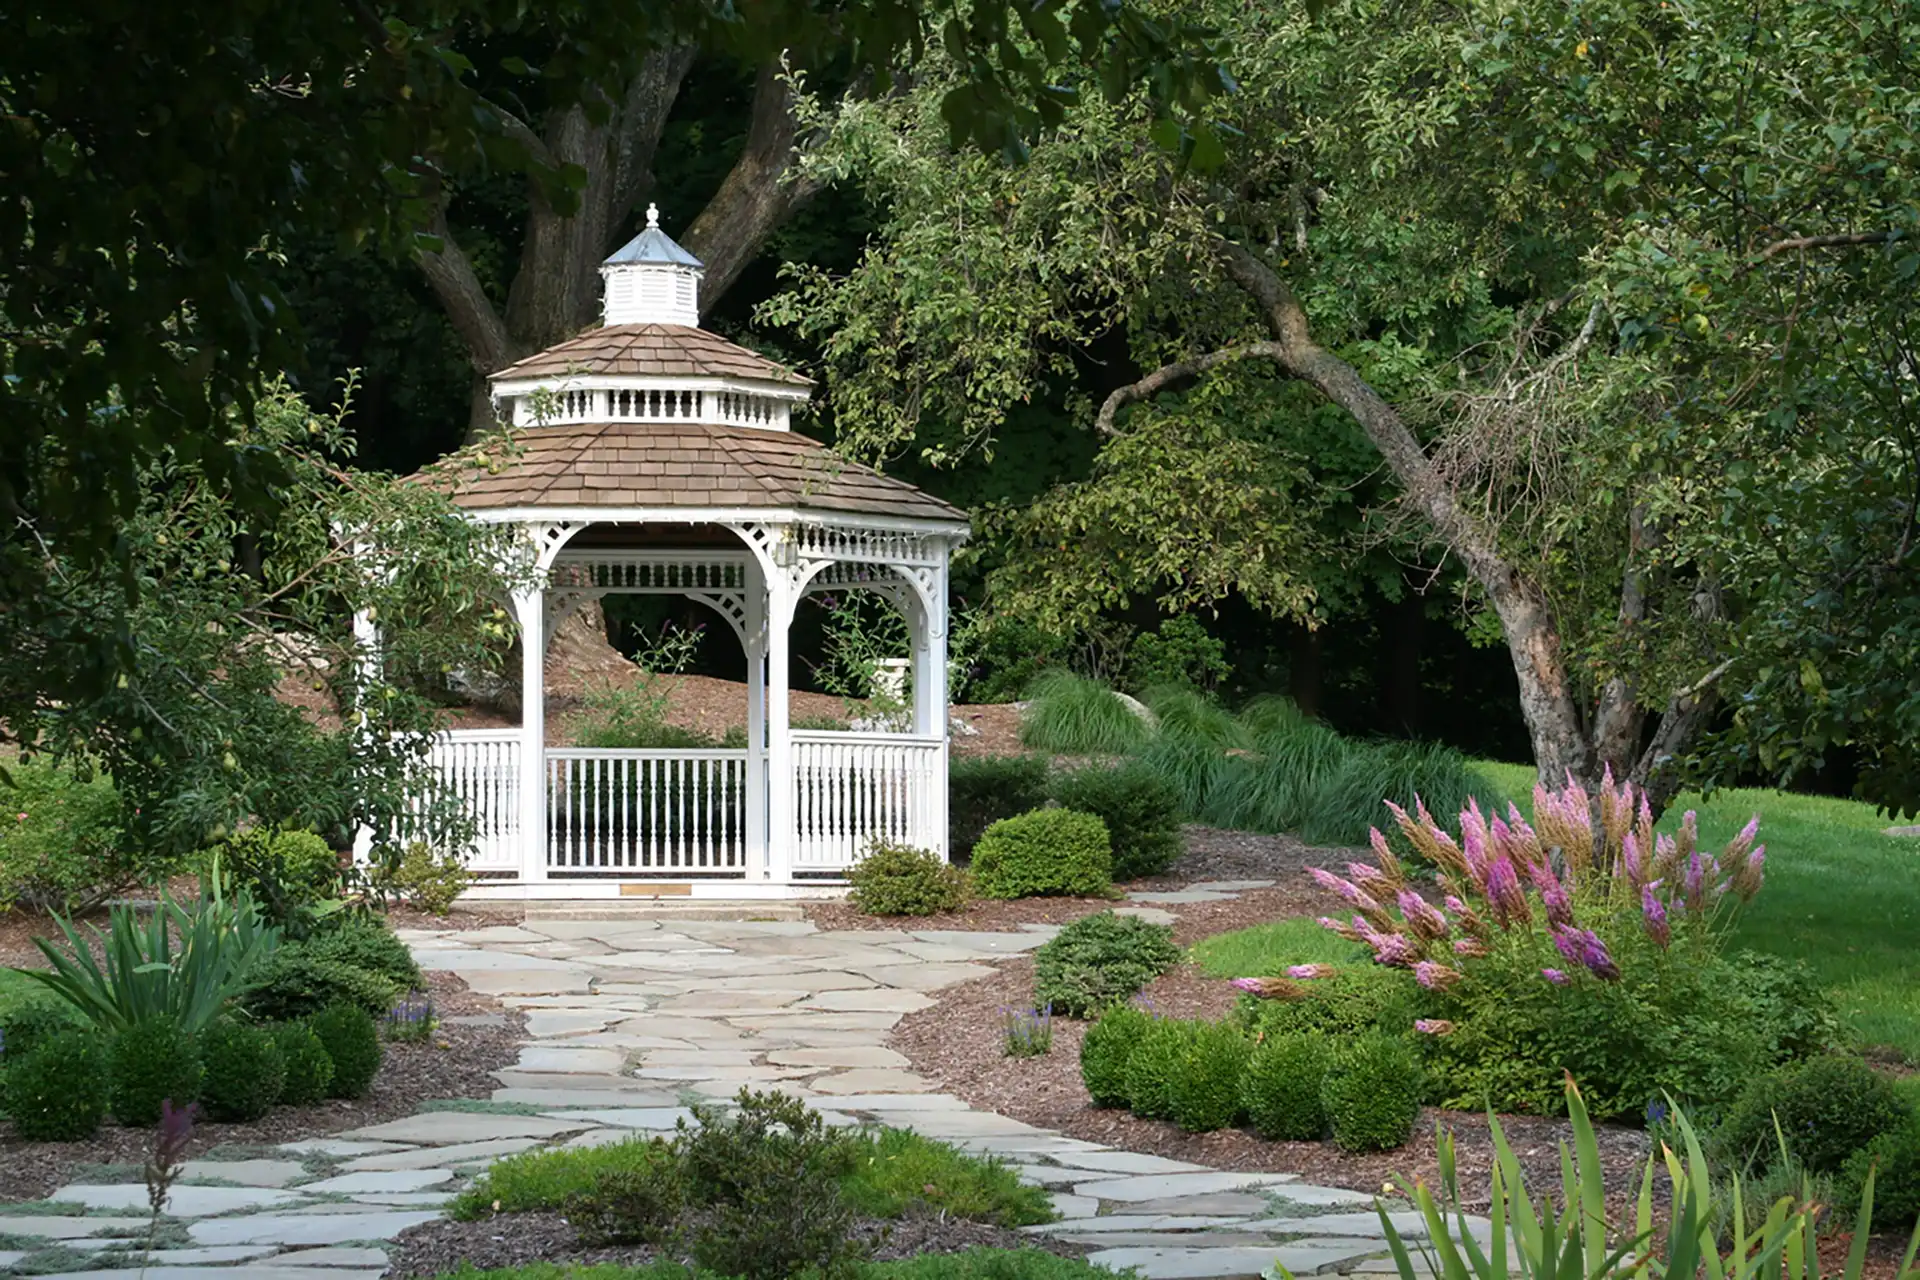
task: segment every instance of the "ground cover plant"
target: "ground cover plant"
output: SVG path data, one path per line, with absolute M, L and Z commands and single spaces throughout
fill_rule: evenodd
M 864 1263 L 855 1271 L 860 1280 L 1110 1280 L 1111 1270 L 1037 1249 L 1009 1250 L 980 1248 L 949 1254 Z M 519 1267 L 461 1272 L 462 1280 L 734 1280 L 670 1260 L 659 1260 L 639 1266 L 608 1264 L 587 1266 L 558 1263 L 537 1263 Z
M 1069 1016 L 1086 1017 L 1127 1000 L 1178 962 L 1182 953 L 1172 940 L 1172 928 L 1107 910 L 1075 920 L 1035 951 L 1035 1004 Z

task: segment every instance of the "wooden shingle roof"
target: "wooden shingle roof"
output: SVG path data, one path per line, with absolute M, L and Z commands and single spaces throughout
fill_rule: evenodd
M 493 465 L 440 466 L 421 473 L 421 481 L 449 493 L 456 505 L 472 510 L 598 507 L 778 508 L 878 515 L 959 522 L 966 520 L 965 512 L 902 481 L 839 457 L 817 442 L 792 432 L 692 423 L 590 423 L 536 427 L 515 435 L 516 456 Z
M 602 375 L 649 375 L 740 378 L 784 383 L 799 387 L 811 386 L 812 381 L 747 349 L 701 329 L 684 325 L 625 324 L 597 327 L 500 370 L 491 376 L 497 380 Z

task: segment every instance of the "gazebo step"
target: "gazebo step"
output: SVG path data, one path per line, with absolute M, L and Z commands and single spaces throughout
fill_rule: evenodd
M 525 903 L 524 916 L 525 920 L 598 920 L 655 919 L 741 921 L 804 920 L 804 911 L 800 903 L 774 900 L 663 898 L 642 898 L 554 900 L 530 900 Z

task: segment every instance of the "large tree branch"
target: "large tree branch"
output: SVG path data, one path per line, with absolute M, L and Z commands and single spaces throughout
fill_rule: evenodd
M 1816 248 L 1857 247 L 1889 243 L 1903 235 L 1899 229 L 1865 233 L 1838 233 L 1787 238 L 1778 240 L 1766 246 L 1742 270 L 1750 270 L 1784 253 Z
M 610 229 L 621 226 L 640 200 L 648 194 L 653 182 L 653 163 L 667 118 L 695 58 L 696 48 L 689 44 L 648 54 L 629 86 L 621 107 L 611 147 L 613 171 L 607 224 Z
M 1623 672 L 1613 675 L 1604 685 L 1594 715 L 1593 740 L 1599 760 L 1624 774 L 1632 756 L 1636 753 L 1645 722 L 1645 708 L 1641 706 L 1635 682 Z M 1624 643 L 1632 643 L 1646 618 L 1648 605 L 1643 557 L 1659 540 L 1658 528 L 1647 525 L 1644 508 L 1636 503 L 1628 511 L 1629 542 L 1616 620 L 1616 634 Z
M 1663 811 L 1677 791 L 1680 779 L 1674 763 L 1695 737 L 1707 728 L 1718 705 L 1717 684 L 1735 664 L 1735 659 L 1729 658 L 1717 665 L 1698 680 L 1673 695 L 1657 726 L 1649 744 L 1628 776 L 1641 785 L 1656 816 Z
M 796 157 L 796 124 L 792 111 L 791 89 L 781 67 L 770 63 L 759 71 L 746 145 L 716 194 L 680 238 L 687 248 L 705 262 L 705 273 L 700 294 L 700 308 L 704 315 L 759 253 L 767 236 L 821 189 L 822 184 L 810 178 L 791 178 L 789 172 Z
M 1204 354 L 1189 360 L 1171 363 L 1153 371 L 1134 383 L 1116 389 L 1105 398 L 1096 418 L 1096 427 L 1103 436 L 1116 435 L 1115 418 L 1119 410 L 1131 404 L 1150 399 L 1172 386 L 1190 381 L 1221 365 L 1252 357 L 1264 357 L 1279 360 L 1281 355 L 1278 343 L 1258 342 Z
M 437 251 L 416 250 L 415 258 L 466 347 L 468 358 L 477 375 L 484 377 L 509 363 L 513 345 L 506 324 L 487 296 L 473 266 L 448 229 L 443 214 L 436 217 L 435 230 L 442 247 Z

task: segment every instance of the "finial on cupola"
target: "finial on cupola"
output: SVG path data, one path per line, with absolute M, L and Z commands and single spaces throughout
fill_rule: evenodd
M 604 325 L 640 324 L 698 325 L 698 289 L 704 265 L 660 230 L 658 205 L 648 204 L 645 229 L 604 261 L 600 269 L 604 282 Z

